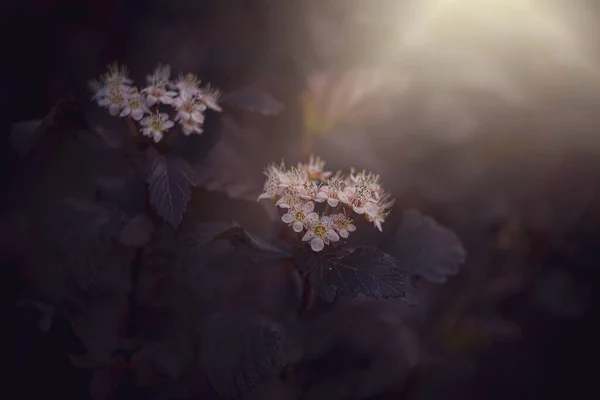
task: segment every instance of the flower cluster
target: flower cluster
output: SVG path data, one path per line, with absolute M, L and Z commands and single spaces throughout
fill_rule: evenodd
M 108 71 L 98 80 L 91 81 L 90 85 L 94 93 L 93 99 L 99 106 L 107 108 L 111 116 L 130 117 L 141 124 L 141 133 L 145 136 L 152 137 L 155 142 L 159 142 L 167 131 L 177 123 L 181 125 L 184 135 L 199 134 L 203 132 L 204 113 L 208 108 L 218 112 L 222 110 L 218 103 L 220 92 L 216 90 L 212 90 L 209 86 L 201 88 L 199 79 L 193 74 L 182 75 L 174 82 L 170 81 L 171 70 L 169 66 L 158 65 L 152 75 L 147 76 L 147 86 L 141 90 L 132 85 L 133 81 L 129 78 L 127 69 L 115 63 L 108 67 Z M 163 105 L 171 107 L 175 115 L 173 122 L 168 113 L 160 112 L 159 107 Z
M 334 173 L 324 170 L 325 162 L 312 156 L 307 164 L 300 163 L 296 166 L 286 167 L 283 161 L 280 165 L 270 164 L 264 173 L 267 177 L 263 192 L 257 199 L 271 199 L 284 212 L 280 219 L 299 234 L 303 233 L 302 240 L 309 243 L 313 251 L 317 252 L 323 250 L 325 246 L 344 238 L 357 229 L 353 219 L 362 216 L 381 231 L 383 222 L 388 215 L 394 202 L 379 183 L 379 176 L 365 171 L 356 173 L 353 169 L 348 176 L 342 176 L 341 172 Z M 315 209 L 320 203 L 325 209 L 320 213 Z

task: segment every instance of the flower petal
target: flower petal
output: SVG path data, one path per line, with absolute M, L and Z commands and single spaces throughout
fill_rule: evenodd
M 168 121 L 164 122 L 164 125 L 163 125 L 165 129 L 169 129 L 173 127 L 174 126 L 174 122 L 173 121 L 167 120 Z
M 290 223 L 293 221 L 294 221 L 294 216 L 288 212 L 281 217 L 282 221 L 289 224 Z
M 143 118 L 144 114 L 144 111 L 141 109 L 136 109 L 131 112 L 131 116 L 134 120 L 138 121 Z
M 119 106 L 112 104 L 109 107 L 109 112 L 111 116 L 116 116 L 119 114 L 120 108 Z
M 131 112 L 132 111 L 128 108 L 124 108 L 126 109 L 123 109 L 119 115 L 119 117 L 124 117 L 130 114 Z
M 147 106 L 152 106 L 156 104 L 158 99 L 155 97 L 151 95 L 148 95 L 146 99 L 146 102 Z
M 321 219 L 322 224 L 326 227 L 329 228 L 333 226 L 334 224 L 332 218 L 329 216 L 323 216 Z
M 303 237 L 302 236 L 302 241 L 309 241 L 315 238 L 315 235 L 313 231 L 311 230 L 307 230 L 307 231 Z
M 318 238 L 315 238 L 310 242 L 311 248 L 313 251 L 318 252 L 323 250 L 325 245 L 324 241 L 320 238 L 316 237 Z
M 197 112 L 192 112 L 191 115 L 192 120 L 198 123 L 202 124 L 204 121 L 204 116 L 202 113 L 195 111 Z
M 309 214 L 313 212 L 315 207 L 314 203 L 311 201 L 309 201 L 302 206 L 302 210 L 305 214 Z
M 332 229 L 329 229 L 327 233 L 327 239 L 331 240 L 332 242 L 336 242 L 340 240 L 340 238 L 336 232 Z
M 312 212 L 313 213 L 308 214 L 305 219 L 308 224 L 312 224 L 316 223 L 319 219 L 318 215 L 316 213 Z
M 341 236 L 343 238 L 348 238 L 349 234 L 348 230 L 344 229 L 340 229 L 339 232 L 339 236 Z
M 337 207 L 338 203 L 339 205 L 339 199 L 329 198 L 328 197 L 327 202 L 331 207 Z
M 292 228 L 295 232 L 300 233 L 304 228 L 303 224 L 301 222 L 297 221 L 293 224 Z

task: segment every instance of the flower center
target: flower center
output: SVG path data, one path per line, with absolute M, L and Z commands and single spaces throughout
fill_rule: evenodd
M 314 227 L 313 231 L 315 235 L 322 238 L 326 235 L 327 231 L 327 229 L 322 225 L 316 225 L 318 226 Z
M 305 214 L 301 211 L 297 211 L 294 216 L 296 220 L 302 222 L 306 218 Z
M 111 98 L 111 103 L 116 105 L 120 105 L 123 104 L 124 100 L 122 95 L 118 94 L 113 94 Z
M 349 226 L 350 222 L 351 221 L 345 218 L 340 218 L 337 222 L 338 228 L 343 229 L 345 229 Z
M 154 130 L 158 131 L 162 131 L 163 129 L 163 123 L 162 121 L 158 119 L 154 119 L 151 125 Z

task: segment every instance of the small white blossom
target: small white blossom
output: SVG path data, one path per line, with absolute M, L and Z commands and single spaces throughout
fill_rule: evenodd
M 101 76 L 99 80 L 94 80 L 90 81 L 90 86 L 94 94 L 92 98 L 100 106 L 109 108 L 109 112 L 114 116 L 119 112 L 122 106 L 120 104 L 128 94 L 132 92 L 133 88 L 131 87 L 132 81 L 128 76 L 128 70 L 123 66 L 119 67 L 118 63 L 113 63 L 108 66 L 108 71 Z
M 159 142 L 162 138 L 164 133 L 169 129 L 174 126 L 174 122 L 170 121 L 168 115 L 165 113 L 153 113 L 143 119 L 142 119 L 140 123 L 143 126 L 142 133 L 145 136 L 152 137 L 155 142 Z
M 221 91 L 211 89 L 210 87 L 207 87 L 203 89 L 202 88 L 199 94 L 199 98 L 205 106 L 215 111 L 220 112 L 222 111 L 222 108 L 218 105 L 218 101 L 221 95 Z
M 337 214 L 333 214 L 332 219 L 334 224 L 334 228 L 339 234 L 343 238 L 348 238 L 350 232 L 356 231 L 356 226 L 352 223 L 353 221 L 349 217 L 342 213 Z
M 122 89 L 114 88 L 105 95 L 101 96 L 98 101 L 98 105 L 107 108 L 111 116 L 116 116 L 124 109 L 130 95 L 128 92 Z
M 311 155 L 308 163 L 306 164 L 298 163 L 298 168 L 306 171 L 309 179 L 314 180 L 320 180 L 324 181 L 328 179 L 333 173 L 329 171 L 323 171 L 326 163 L 318 157 Z
M 311 201 L 300 205 L 289 208 L 287 213 L 286 213 L 281 217 L 282 221 L 288 224 L 291 224 L 294 231 L 298 233 L 304 229 L 306 223 L 306 219 L 309 214 L 313 212 L 314 208 L 314 203 Z
M 283 191 L 280 197 L 275 204 L 281 208 L 292 208 L 301 205 L 306 201 L 302 198 L 300 189 L 293 187 L 286 187 Z
M 179 97 L 175 98 L 172 105 L 176 108 L 177 114 L 175 118 L 176 121 L 185 121 L 192 120 L 198 124 L 202 124 L 205 118 L 203 113 L 206 109 L 206 106 L 199 101 L 197 97 L 191 95 L 186 92 L 182 92 Z
M 134 120 L 139 121 L 142 119 L 145 114 L 150 112 L 145 103 L 143 96 L 136 92 L 134 92 L 125 99 L 125 103 L 124 107 L 119 116 L 124 117 L 130 115 Z
M 281 181 L 281 186 L 286 188 L 290 188 L 298 191 L 299 192 L 304 188 L 308 180 L 308 176 L 306 171 L 302 169 L 291 166 L 289 170 L 280 177 Z
M 306 225 L 307 231 L 301 241 L 307 241 L 310 245 L 312 250 L 316 252 L 323 250 L 325 245 L 329 245 L 330 243 L 339 241 L 339 236 L 333 228 L 333 220 L 328 216 L 319 217 L 316 213 L 313 212 L 306 217 Z
M 382 229 L 382 224 L 390 213 L 390 209 L 396 201 L 394 200 L 389 200 L 389 195 L 385 194 L 381 199 L 377 207 L 376 211 L 371 215 L 367 215 L 367 220 L 374 223 L 373 224 L 381 233 Z
M 195 133 L 198 134 L 202 134 L 203 130 L 200 124 L 191 119 L 190 120 L 184 121 L 180 121 L 181 127 L 182 125 L 182 132 L 187 136 L 191 135 Z
M 332 207 L 337 207 L 339 203 L 340 194 L 344 197 L 344 191 L 346 187 L 346 180 L 341 178 L 338 173 L 335 177 L 331 178 L 327 181 L 327 184 L 320 187 L 319 191 L 316 195 L 316 201 L 321 202 L 327 201 L 328 204 Z
M 378 182 L 380 176 L 371 174 L 368 174 L 364 171 L 356 175 L 351 174 L 344 192 L 339 194 L 340 200 L 346 204 L 350 205 L 357 214 L 366 214 L 372 217 L 374 217 L 377 211 L 377 204 L 379 201 L 381 187 Z
M 173 91 L 169 91 L 167 88 L 170 76 L 170 66 L 163 66 L 159 64 L 155 69 L 152 75 L 148 75 L 146 79 L 147 79 L 148 86 L 141 91 L 146 97 L 146 105 L 150 107 L 160 103 L 170 105 L 177 93 Z
M 285 167 L 283 163 L 279 167 L 274 164 L 269 165 L 265 170 L 264 173 L 267 177 L 266 181 L 263 188 L 263 193 L 260 194 L 257 200 L 258 202 L 262 199 L 274 199 L 283 195 L 285 188 L 281 186 L 281 178 L 285 173 L 284 171 Z
M 172 88 L 177 89 L 180 93 L 180 95 L 187 95 L 193 97 L 201 95 L 202 91 L 199 86 L 201 82 L 197 77 L 197 76 L 191 73 L 189 73 L 184 76 L 181 74 L 175 83 L 170 85 Z

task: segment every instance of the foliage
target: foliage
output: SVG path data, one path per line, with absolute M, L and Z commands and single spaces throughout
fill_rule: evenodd
M 24 254 L 36 249 L 38 257 L 25 257 L 26 272 L 33 281 L 20 305 L 41 310 L 40 329 L 51 332 L 54 320 L 67 321 L 85 348 L 85 353 L 70 356 L 76 367 L 94 369 L 90 388 L 93 399 L 112 399 L 127 388 L 128 372 L 132 372 L 134 386 L 165 396 L 238 398 L 274 388 L 289 393 L 305 390 L 301 383 L 308 378 L 316 389 L 318 370 L 309 366 L 315 358 L 330 357 L 331 346 L 318 348 L 320 319 L 346 309 L 350 301 L 361 307 L 365 299 L 378 300 L 360 323 L 380 325 L 390 339 L 398 326 L 385 316 L 390 303 L 401 320 L 418 307 L 419 290 L 411 281 L 418 275 L 439 283 L 457 272 L 466 255 L 456 235 L 415 211 L 407 211 L 388 248 L 369 245 L 349 246 L 348 235 L 357 229 L 351 216 L 371 223 L 380 230 L 394 203 L 380 185 L 378 174 L 352 171 L 346 178 L 323 170 L 324 162 L 317 157 L 289 169 L 271 164 L 261 198 L 273 199 L 282 214 L 278 222 L 263 218 L 278 231 L 282 222 L 292 228 L 277 237 L 256 235 L 235 222 L 197 220 L 190 209 L 201 193 L 196 187 L 227 193 L 232 197 L 255 200 L 259 191 L 238 189 L 217 173 L 220 157 L 229 147 L 217 144 L 200 162 L 191 162 L 178 151 L 161 113 L 149 109 L 160 103 L 174 108 L 186 140 L 191 140 L 188 123 L 200 124 L 205 118 L 195 114 L 208 108 L 226 113 L 228 104 L 269 116 L 281 113 L 283 106 L 267 94 L 247 88 L 223 96 L 209 89 L 199 89 L 198 79 L 190 74 L 173 83 L 168 80 L 169 68 L 159 66 L 148 79 L 148 88 L 134 89 L 125 69 L 115 65 L 94 85 L 94 100 L 112 115 L 126 119 L 125 129 L 68 125 L 54 131 L 76 133 L 69 136 L 89 164 L 85 190 L 57 190 L 24 206 L 33 209 L 23 244 Z M 55 118 L 53 110 L 42 122 L 15 124 L 13 132 L 14 147 L 23 155 L 49 129 Z M 390 344 L 394 351 L 384 363 L 416 365 L 416 355 L 406 353 L 416 339 L 412 327 L 401 324 L 400 344 Z M 347 322 L 327 329 L 333 337 L 358 332 L 364 328 Z M 391 383 L 394 377 L 386 374 L 387 382 L 363 382 L 360 390 L 367 392 Z M 55 279 L 37 279 L 43 258 Z M 361 346 L 373 346 L 372 337 L 363 342 L 355 338 L 357 348 L 347 353 L 359 357 Z M 326 206 L 324 213 L 315 214 L 313 201 Z M 223 120 L 237 126 L 229 114 Z M 141 131 L 131 128 L 140 121 Z M 304 231 L 302 238 L 290 235 Z

